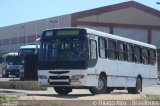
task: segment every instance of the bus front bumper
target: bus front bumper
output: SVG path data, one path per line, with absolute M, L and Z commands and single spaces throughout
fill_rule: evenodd
M 18 76 L 20 73 L 19 69 L 7 69 L 6 72 L 7 75 L 14 75 Z
M 72 86 L 79 87 L 84 86 L 88 87 L 93 86 L 97 86 L 98 84 L 98 75 L 87 75 L 87 74 L 80 71 L 77 71 L 77 73 L 74 72 L 74 75 L 72 72 L 65 74 L 58 75 L 56 74 L 57 75 L 51 74 L 47 74 L 46 71 L 43 71 L 39 72 L 38 70 L 38 85 L 43 86 L 53 86 L 51 87 L 58 86 Z M 84 74 L 81 74 L 82 73 Z

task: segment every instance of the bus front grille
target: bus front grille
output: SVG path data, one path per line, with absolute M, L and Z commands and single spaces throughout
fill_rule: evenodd
M 49 79 L 54 80 L 60 80 L 65 79 L 69 79 L 69 76 L 49 76 Z
M 49 76 L 49 80 L 48 81 L 50 85 L 70 85 L 70 80 L 69 82 L 70 77 L 68 76 Z

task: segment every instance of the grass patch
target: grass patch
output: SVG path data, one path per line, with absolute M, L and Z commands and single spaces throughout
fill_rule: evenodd
M 0 81 L 0 86 L 1 84 L 0 88 L 7 89 L 13 89 L 28 90 L 47 90 L 47 87 L 42 87 L 38 86 L 38 82 L 36 81 L 7 81 L 9 82 L 5 81 Z
M 160 95 L 146 95 L 145 100 L 158 101 L 160 101 Z
M 0 95 L 0 101 L 3 101 L 7 99 L 7 96 L 3 95 Z
M 13 100 L 18 100 L 18 97 L 16 96 L 12 96 L 4 95 L 0 95 L 0 104 L 4 103 L 8 103 L 6 102 Z

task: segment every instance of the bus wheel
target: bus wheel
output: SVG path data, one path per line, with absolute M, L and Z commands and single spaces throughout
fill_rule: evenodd
M 130 88 L 128 88 L 128 93 L 135 94 L 140 94 L 142 91 L 142 80 L 138 77 L 136 81 L 136 87 Z
M 98 82 L 98 86 L 97 87 L 93 87 L 89 88 L 89 91 L 93 94 L 101 94 L 106 92 L 106 86 L 107 82 L 105 77 L 101 75 L 100 76 Z
M 112 88 L 108 88 L 107 86 L 105 94 L 106 93 L 110 93 L 114 90 Z
M 68 87 L 54 87 L 55 92 L 61 95 L 66 95 L 71 92 L 72 92 L 72 89 Z
M 136 83 L 136 90 L 139 95 L 142 91 L 142 80 L 139 78 L 137 78 Z

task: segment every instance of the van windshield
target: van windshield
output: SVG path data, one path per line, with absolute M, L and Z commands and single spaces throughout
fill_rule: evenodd
M 8 63 L 10 65 L 17 65 L 19 62 L 19 60 L 18 56 L 9 56 L 7 57 L 6 58 L 6 63 Z

